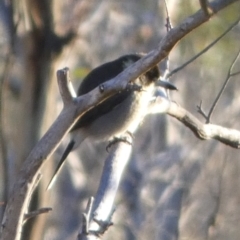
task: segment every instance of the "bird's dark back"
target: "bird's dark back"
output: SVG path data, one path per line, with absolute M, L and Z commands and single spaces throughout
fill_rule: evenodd
M 102 64 L 101 66 L 97 67 L 90 72 L 83 80 L 78 90 L 78 96 L 81 95 L 85 94 L 92 90 L 102 83 L 103 83 L 115 77 L 119 74 L 126 68 L 133 63 L 139 60 L 142 56 L 141 54 L 132 54 L 128 55 L 125 55 L 113 61 Z
M 113 61 L 104 64 L 92 70 L 83 80 L 77 92 L 78 96 L 85 94 L 89 92 L 101 84 L 115 77 L 119 74 L 126 68 L 133 63 L 139 60 L 145 54 L 128 54 L 130 55 L 125 55 Z M 131 91 L 124 90 L 110 97 L 103 102 L 98 105 L 98 107 L 91 109 L 83 115 L 73 127 L 72 130 L 74 130 L 81 127 L 85 127 L 97 118 L 107 113 L 127 98 L 131 93 Z M 158 67 L 154 67 L 146 73 L 146 76 L 151 79 L 159 77 L 159 72 Z

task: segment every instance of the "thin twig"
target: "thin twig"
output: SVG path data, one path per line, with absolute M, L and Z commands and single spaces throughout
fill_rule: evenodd
M 206 120 L 208 116 L 207 115 L 203 109 L 202 106 L 202 100 L 201 100 L 199 105 L 197 105 L 197 109 L 198 113 L 200 113 Z
M 86 236 L 89 232 L 89 223 L 91 218 L 93 205 L 94 201 L 94 198 L 92 197 L 90 197 L 87 204 L 86 211 L 86 212 L 82 214 L 82 227 L 81 231 L 83 235 L 84 233 Z
M 209 6 L 207 5 L 209 5 L 207 0 L 199 0 L 199 1 L 201 8 L 208 17 L 211 13 L 211 9 L 209 9 Z
M 164 0 L 165 8 L 167 17 L 166 20 L 166 25 L 165 25 L 167 29 L 167 33 L 168 32 L 172 29 L 172 27 L 169 15 L 168 7 L 166 1 L 167 0 Z
M 166 78 L 169 78 L 175 74 L 179 71 L 181 70 L 194 61 L 199 57 L 205 53 L 206 52 L 220 40 L 229 32 L 236 26 L 237 26 L 240 20 L 240 18 L 238 18 L 227 30 L 211 43 L 205 48 L 192 58 L 186 62 L 182 65 L 176 68 L 167 75 Z
M 237 75 L 240 74 L 240 71 L 239 71 L 232 73 L 230 76 L 232 77 Z
M 82 226 L 81 231 L 78 236 L 79 239 L 82 234 L 86 235 L 88 234 L 89 222 L 87 216 L 87 214 L 86 213 L 82 213 Z
M 52 211 L 52 208 L 48 208 L 50 207 L 46 208 L 41 208 L 35 211 L 30 212 L 25 214 L 24 217 L 24 221 L 29 220 L 29 219 L 37 216 L 44 213 L 48 213 L 48 212 Z
M 163 60 L 162 64 L 163 64 L 162 74 L 163 72 L 162 77 L 163 79 L 167 80 L 166 76 L 169 74 L 169 55 Z M 167 31 L 167 34 L 172 28 L 170 17 L 167 4 L 166 0 L 164 0 L 166 15 L 166 22 L 165 26 Z M 169 91 L 165 90 L 166 93 L 169 98 Z
M 206 120 L 206 123 L 210 123 L 210 119 L 213 112 L 221 96 L 227 85 L 229 81 L 232 76 L 231 75 L 232 70 L 240 54 L 240 48 L 239 50 L 232 62 L 228 70 L 228 72 L 226 78 L 222 87 L 220 90 L 220 91 L 212 105 L 212 107 L 210 109 L 208 116 Z

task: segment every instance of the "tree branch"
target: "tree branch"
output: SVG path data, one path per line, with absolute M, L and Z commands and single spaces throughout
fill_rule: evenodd
M 238 130 L 226 128 L 218 125 L 212 124 L 207 123 L 205 124 L 199 121 L 196 117 L 186 110 L 180 106 L 176 102 L 172 102 L 168 99 L 159 95 L 156 100 L 153 102 L 149 111 L 149 114 L 166 113 L 171 116 L 177 119 L 187 127 L 193 132 L 195 136 L 201 140 L 205 140 L 214 139 L 229 146 L 233 148 L 240 148 L 240 131 Z
M 171 71 L 167 76 L 167 78 L 169 78 L 175 74 L 179 71 L 181 70 L 194 61 L 210 49 L 228 33 L 236 26 L 239 24 L 240 18 L 238 18 L 235 22 L 230 25 L 227 30 L 226 30 L 217 38 L 201 51 L 193 57 L 186 62 L 180 66 Z
M 52 211 L 52 208 L 42 208 L 38 209 L 38 210 L 27 213 L 24 215 L 24 221 L 29 220 L 29 219 L 37 216 L 44 213 L 48 213 L 48 212 Z
M 75 94 L 70 91 L 71 86 L 67 86 L 69 82 L 68 78 L 67 69 L 66 68 L 57 72 L 59 87 L 62 98 L 66 105 L 56 120 L 47 132 L 33 149 L 24 163 L 20 172 L 19 177 L 15 184 L 6 208 L 1 230 L 2 234 L 2 239 L 7 240 L 16 239 L 20 239 L 23 221 L 24 221 L 24 214 L 27 210 L 33 189 L 39 177 L 38 172 L 44 162 L 48 159 L 58 146 L 63 138 L 72 126 L 78 119 L 82 115 L 89 109 L 101 102 L 116 91 L 121 91 L 123 84 L 117 84 L 117 89 L 114 81 L 109 82 L 105 87 L 101 86 L 101 92 L 98 87 L 90 93 L 74 99 Z
M 123 171 L 129 159 L 131 153 L 132 145 L 128 143 L 133 139 L 127 139 L 128 142 L 124 142 L 122 141 L 118 142 L 111 147 L 111 151 L 107 158 L 105 162 L 103 171 L 97 194 L 95 199 L 91 208 L 88 207 L 85 219 L 84 224 L 78 236 L 78 240 L 82 240 L 99 239 L 99 236 L 103 234 L 112 224 L 111 220 L 113 212 L 113 205 Z
M 202 140 L 214 139 L 234 148 L 240 148 L 240 131 L 219 126 L 220 125 L 208 124 L 204 124 L 200 122 L 197 118 L 187 111 L 175 103 L 171 102 L 168 107 L 167 114 L 175 118 L 181 122 L 192 131 L 195 135 L 197 137 Z
M 208 17 L 209 14 L 210 15 L 211 10 L 208 6 L 208 0 L 199 0 L 200 5 L 202 9 Z

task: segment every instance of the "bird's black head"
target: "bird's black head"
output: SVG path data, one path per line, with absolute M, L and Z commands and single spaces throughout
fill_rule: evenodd
M 158 66 L 156 65 L 141 76 L 140 77 L 144 84 L 148 84 L 152 82 L 156 82 L 159 78 L 160 76 L 160 72 Z M 137 61 L 141 58 L 147 54 L 141 53 L 135 53 L 137 54 L 133 54 L 125 55 L 117 59 L 123 63 L 123 70 L 132 64 Z
M 110 62 L 105 63 L 94 69 L 84 78 L 78 90 L 78 96 L 85 94 L 92 90 L 101 84 L 115 77 L 123 71 L 129 66 L 137 61 L 146 54 L 130 54 L 128 55 L 124 55 L 117 59 Z M 108 98 L 94 108 L 90 110 L 79 119 L 72 129 L 72 131 L 82 127 L 87 126 L 98 117 L 109 112 L 131 95 L 133 90 L 125 89 Z M 167 82 L 158 81 L 160 76 L 160 73 L 157 65 L 143 74 L 135 80 L 137 85 L 139 83 L 141 87 L 146 87 L 154 82 L 156 86 L 161 86 L 165 88 L 171 89 L 172 85 Z
M 142 85 L 146 86 L 154 82 L 155 82 L 155 85 L 158 86 L 171 90 L 177 90 L 177 88 L 172 84 L 168 81 L 162 80 L 160 80 L 160 71 L 158 66 L 156 65 L 153 67 L 145 73 L 140 76 L 139 78 L 140 80 Z M 116 60 L 117 61 L 122 62 L 123 66 L 123 70 L 129 66 L 130 65 L 137 61 L 141 58 L 147 55 L 143 53 L 135 53 L 137 54 L 133 54 L 125 55 Z

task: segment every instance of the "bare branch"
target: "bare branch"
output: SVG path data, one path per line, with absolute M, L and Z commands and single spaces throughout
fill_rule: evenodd
M 89 230 L 89 225 L 92 212 L 94 199 L 95 198 L 91 197 L 90 198 L 87 205 L 86 210 L 86 212 L 82 214 L 82 227 L 81 232 L 78 237 L 78 238 L 82 235 L 86 236 L 87 234 L 88 236 Z
M 230 65 L 230 67 L 229 67 L 227 75 L 222 87 L 219 92 L 219 93 L 216 98 L 212 105 L 212 107 L 211 107 L 208 115 L 206 119 L 206 123 L 209 123 L 210 121 L 211 116 L 221 96 L 229 81 L 232 76 L 232 74 L 231 76 L 232 70 L 240 54 L 240 48 L 237 54 Z
M 166 0 L 164 0 L 165 8 L 167 17 L 166 20 L 166 25 L 165 25 L 167 29 L 167 33 L 168 32 L 172 29 L 172 27 L 171 23 L 168 9 L 167 5 Z
M 106 88 L 104 88 L 104 92 L 102 92 L 97 88 L 90 93 L 72 100 L 71 105 L 68 101 L 71 99 L 67 97 L 65 98 L 68 107 L 65 106 L 57 119 L 47 132 L 33 149 L 24 163 L 20 173 L 19 179 L 17 180 L 15 184 L 6 208 L 2 224 L 2 229 L 3 239 L 20 239 L 22 225 L 24 217 L 24 214 L 27 210 L 33 189 L 39 177 L 38 172 L 43 163 L 46 161 L 57 147 L 62 139 L 67 133 L 71 127 L 84 112 L 102 101 L 115 92 L 115 88 L 114 81 L 112 81 L 112 85 L 108 84 Z M 68 70 L 64 69 L 57 72 L 58 80 L 61 90 L 61 94 L 63 97 L 71 95 L 67 82 L 68 81 L 66 71 Z M 63 80 L 67 83 L 62 83 Z M 121 83 L 119 88 L 121 90 Z
M 229 146 L 233 148 L 240 148 L 240 131 L 233 129 L 231 129 L 212 124 L 205 124 L 201 122 L 194 116 L 175 102 L 172 102 L 168 99 L 159 95 L 156 100 L 153 102 L 148 114 L 164 113 L 163 112 L 177 119 L 192 131 L 196 137 L 202 140 L 214 139 Z
M 30 219 L 31 218 L 35 217 L 41 214 L 50 212 L 51 210 L 52 212 L 52 208 L 42 208 L 38 209 L 38 210 L 27 213 L 24 215 L 24 222 Z
M 195 135 L 197 137 L 202 140 L 214 139 L 225 144 L 234 148 L 240 148 L 240 131 L 234 129 L 230 129 L 222 127 L 217 125 L 211 124 L 204 124 L 200 122 L 197 118 L 187 111 L 172 101 L 169 105 L 167 113 L 171 116 L 177 119 L 190 129 Z
M 205 48 L 193 57 L 186 62 L 180 66 L 176 68 L 167 75 L 167 78 L 169 78 L 175 74 L 179 71 L 181 70 L 194 61 L 206 52 L 211 48 L 220 40 L 236 26 L 237 26 L 240 20 L 240 18 L 239 18 L 232 24 L 231 24 L 229 28 L 222 34 L 211 43 Z
M 163 69 L 161 69 L 162 74 L 162 78 L 164 79 L 168 79 L 166 77 L 169 73 L 169 56 L 168 56 L 162 61 Z M 168 33 L 172 28 L 170 17 L 167 4 L 166 0 L 164 0 L 165 7 L 166 13 L 166 22 L 165 26 Z
M 131 152 L 132 146 L 128 143 L 132 141 L 132 138 L 128 136 L 129 137 L 126 142 L 118 142 L 111 146 L 111 151 L 107 158 L 105 162 L 103 171 L 97 194 L 93 202 L 93 207 L 87 207 L 87 212 L 85 215 L 84 224 L 78 236 L 78 240 L 93 239 L 98 239 L 98 236 L 103 234 L 112 224 L 111 220 L 113 212 L 113 205 L 123 171 L 129 159 Z
M 230 77 L 231 76 L 232 77 L 237 75 L 240 74 L 240 71 L 236 71 L 238 72 L 231 73 Z
M 197 109 L 200 114 L 201 114 L 206 120 L 208 116 L 207 115 L 203 109 L 202 108 L 202 100 L 201 100 L 199 105 L 197 105 Z
M 87 219 L 89 220 L 91 217 L 93 207 L 94 201 L 95 200 L 94 197 L 90 197 L 90 198 L 87 205 L 86 209 Z
M 206 0 L 199 0 L 200 5 L 205 14 L 208 16 L 211 14 L 211 10 L 208 6 L 208 1 Z
M 59 89 L 64 105 L 67 106 L 67 105 L 72 103 L 73 98 L 75 98 L 77 96 L 75 92 L 69 77 L 69 70 L 68 68 L 64 68 L 61 72 L 57 72 L 57 76 L 58 80 Z M 64 80 L 67 79 L 67 81 Z

